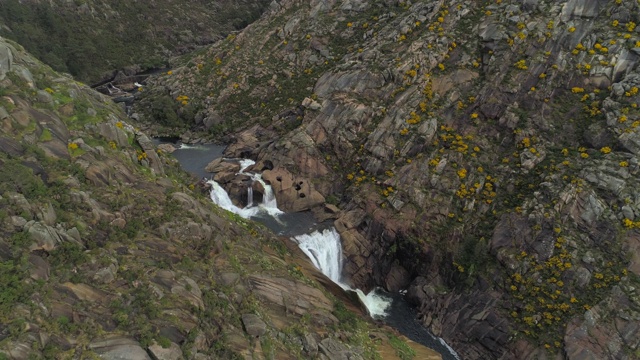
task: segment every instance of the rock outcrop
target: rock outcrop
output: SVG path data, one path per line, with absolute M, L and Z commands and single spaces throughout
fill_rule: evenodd
M 619 308 L 605 306 L 622 298 L 635 315 L 640 307 L 637 296 L 636 257 L 639 212 L 640 98 L 638 3 L 631 1 L 606 2 L 586 0 L 477 3 L 463 2 L 343 2 L 281 3 L 233 39 L 218 43 L 183 65 L 179 79 L 159 75 L 151 81 L 151 91 L 185 94 L 202 106 L 201 117 L 216 116 L 230 144 L 227 155 L 272 162 L 274 171 L 287 171 L 282 178 L 314 189 L 343 212 L 336 221 L 345 247 L 345 270 L 355 285 L 367 289 L 379 284 L 393 290 L 407 286 L 425 324 L 452 344 L 463 358 L 632 358 L 638 354 L 634 342 L 625 341 L 638 321 Z M 602 307 L 612 311 L 600 321 L 585 322 Z M 597 334 L 591 343 L 584 334 Z M 200 90 L 203 83 L 208 85 L 206 95 Z M 356 221 L 344 221 L 350 213 Z

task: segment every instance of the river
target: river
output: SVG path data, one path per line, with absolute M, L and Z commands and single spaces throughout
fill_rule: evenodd
M 359 290 L 351 288 L 341 276 L 342 264 L 342 252 L 340 238 L 331 222 L 317 223 L 309 212 L 295 213 L 284 213 L 278 209 L 274 194 L 269 192 L 271 187 L 263 182 L 260 174 L 245 173 L 255 181 L 262 182 L 265 190 L 262 203 L 240 208 L 234 205 L 223 188 L 212 180 L 208 181 L 212 185 L 211 198 L 219 206 L 246 218 L 250 218 L 262 223 L 278 235 L 287 237 L 296 242 L 303 252 L 308 256 L 312 263 L 328 277 L 346 291 L 353 291 L 357 293 L 361 301 L 367 308 L 372 317 L 383 321 L 397 330 L 411 340 L 438 351 L 444 360 L 460 360 L 459 356 L 441 339 L 433 335 L 417 320 L 415 310 L 405 302 L 402 293 L 392 294 L 377 289 L 366 295 Z M 203 170 L 210 161 L 222 156 L 225 146 L 211 144 L 187 145 L 168 141 L 178 148 L 173 154 L 185 170 L 201 178 L 210 178 L 211 174 Z M 240 173 L 253 163 L 251 160 L 238 160 L 241 166 Z M 156 143 L 167 142 L 168 139 L 156 140 Z

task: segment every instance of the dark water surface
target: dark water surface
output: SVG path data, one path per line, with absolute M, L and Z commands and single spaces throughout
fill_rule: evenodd
M 183 144 L 178 141 L 178 139 L 168 138 L 158 138 L 153 140 L 156 145 L 163 143 L 171 144 L 178 149 L 171 154 L 179 161 L 182 168 L 188 172 L 193 174 L 201 178 L 204 177 L 209 178 L 213 175 L 204 171 L 205 167 L 213 160 L 221 157 L 226 147 L 225 145 L 207 144 L 199 144 L 195 145 Z

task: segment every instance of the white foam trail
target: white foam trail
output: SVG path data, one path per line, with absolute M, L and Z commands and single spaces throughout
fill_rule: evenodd
M 373 291 L 368 294 L 364 294 L 360 289 L 354 289 L 341 281 L 342 264 L 342 248 L 339 234 L 336 229 L 332 227 L 321 232 L 317 231 L 310 234 L 301 235 L 292 238 L 299 246 L 302 251 L 309 257 L 315 267 L 317 268 L 334 282 L 345 290 L 355 291 L 358 296 L 369 312 L 372 317 L 383 317 L 387 315 L 386 310 L 391 304 L 391 300 Z
M 254 165 L 255 163 L 256 162 L 250 159 L 241 159 L 239 162 L 239 163 L 241 167 L 238 173 L 239 174 L 244 174 L 244 170 L 245 170 L 250 166 Z
M 192 145 L 181 143 L 179 148 L 177 149 L 198 149 L 203 148 L 202 146 L 198 145 Z
M 448 345 L 445 340 L 439 337 L 437 338 L 439 341 L 444 347 L 446 347 L 449 352 L 455 359 L 460 360 L 462 360 L 461 359 L 455 350 Z

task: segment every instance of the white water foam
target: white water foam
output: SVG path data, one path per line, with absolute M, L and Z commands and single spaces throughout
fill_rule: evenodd
M 461 359 L 455 350 L 448 345 L 445 340 L 439 337 L 438 338 L 439 342 L 444 346 L 455 359 L 460 360 L 462 360 Z
M 199 149 L 204 148 L 200 145 L 193 145 L 181 143 L 179 148 L 177 149 Z
M 309 257 L 315 267 L 321 271 L 335 283 L 344 289 L 356 292 L 356 293 L 369 312 L 372 317 L 382 317 L 386 316 L 386 310 L 391 304 L 391 300 L 373 291 L 368 294 L 364 294 L 360 289 L 354 289 L 341 281 L 342 263 L 342 249 L 340 237 L 336 229 L 332 227 L 321 232 L 317 231 L 310 234 L 301 235 L 292 238 L 299 246 L 302 251 Z
M 231 200 L 227 192 L 218 183 L 213 180 L 206 182 L 212 185 L 210 194 L 211 200 L 219 206 L 244 218 L 250 218 L 256 216 L 261 213 L 265 213 L 277 219 L 277 216 L 284 213 L 277 207 L 277 202 L 273 191 L 270 185 L 266 184 L 262 179 L 261 174 L 245 173 L 244 171 L 249 167 L 255 164 L 255 161 L 248 159 L 240 159 L 239 163 L 241 167 L 238 174 L 249 175 L 253 180 L 261 183 L 264 189 L 264 193 L 263 200 L 260 204 L 254 205 L 253 200 L 253 188 L 249 186 L 247 192 L 248 199 L 246 207 L 242 208 L 237 207 Z
M 257 206 L 242 208 L 237 207 L 231 200 L 227 192 L 216 182 L 210 179 L 207 183 L 211 185 L 210 197 L 213 202 L 220 207 L 247 219 L 257 215 L 260 210 L 260 206 Z
M 239 174 L 244 174 L 244 170 L 245 170 L 250 166 L 254 165 L 255 163 L 256 162 L 250 159 L 242 159 L 238 161 L 241 167 L 238 173 Z

